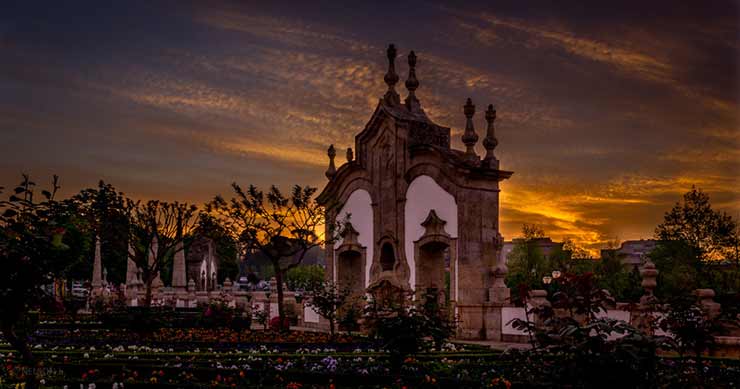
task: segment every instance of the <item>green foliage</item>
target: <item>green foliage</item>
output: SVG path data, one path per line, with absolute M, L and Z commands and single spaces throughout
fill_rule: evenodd
M 726 259 L 733 258 L 738 261 L 738 248 L 739 242 L 737 221 L 724 212 L 715 211 L 711 207 L 709 196 L 693 186 L 691 190 L 683 196 L 683 203 L 677 203 L 672 210 L 665 214 L 664 222 L 657 227 L 655 231 L 656 238 L 662 241 L 683 242 L 685 250 L 689 251 L 691 256 L 695 257 L 697 261 Z
M 341 288 L 333 282 L 328 281 L 314 285 L 310 292 L 310 297 L 307 301 L 307 305 L 312 308 L 315 312 L 329 321 L 330 327 L 330 333 L 333 339 L 335 333 L 335 324 L 340 310 L 345 304 L 350 294 L 350 290 L 345 288 Z
M 89 227 L 85 236 L 75 239 L 85 239 L 88 244 L 83 255 L 84 260 L 78 262 L 70 272 L 70 277 L 77 280 L 89 278 L 92 271 L 92 261 L 88 260 L 93 256 L 95 234 L 101 238 L 101 252 L 102 264 L 108 271 L 108 280 L 116 285 L 125 282 L 125 278 L 128 254 L 127 245 L 127 240 L 120 237 L 126 237 L 128 232 L 127 207 L 127 200 L 123 193 L 119 192 L 111 185 L 100 180 L 97 188 L 84 189 L 65 202 L 73 208 L 75 215 L 86 222 Z
M 708 195 L 695 188 L 684 195 L 683 202 L 676 204 L 673 209 L 665 214 L 664 221 L 656 229 L 656 238 L 661 240 L 650 256 L 659 271 L 656 293 L 657 297 L 667 297 L 690 294 L 696 288 L 711 288 L 719 295 L 731 294 L 740 292 L 740 268 L 738 268 L 738 222 L 725 213 L 712 210 Z M 719 259 L 731 260 L 735 262 L 734 266 L 719 266 Z
M 422 295 L 421 304 L 411 304 L 410 295 L 398 290 L 399 298 L 373 299 L 365 306 L 365 316 L 369 334 L 381 343 L 381 348 L 389 350 L 392 368 L 398 370 L 406 356 L 419 352 L 425 344 L 424 339 L 428 337 L 432 339 L 436 347 L 440 349 L 443 343 L 453 334 L 455 326 L 454 322 L 448 319 L 446 310 L 437 304 L 436 294 Z
M 52 283 L 55 276 L 63 276 L 73 258 L 68 254 L 69 246 L 64 243 L 64 236 L 67 231 L 76 229 L 75 219 L 69 208 L 55 200 L 55 196 L 59 188 L 58 177 L 54 176 L 51 191 L 41 190 L 41 201 L 37 201 L 34 182 L 24 174 L 23 179 L 6 201 L 0 201 L 0 262 L 4 268 L 0 275 L 0 326 L 7 341 L 18 350 L 27 364 L 33 364 L 33 356 L 27 346 L 23 333 L 28 329 L 22 325 L 29 309 L 50 302 L 42 287 Z
M 319 286 L 324 280 L 325 276 L 323 267 L 319 265 L 301 265 L 289 270 L 286 275 L 286 283 L 290 291 L 291 290 L 312 290 Z
M 643 293 L 641 286 L 641 277 L 637 269 L 625 266 L 621 258 L 613 251 L 606 255 L 599 261 L 595 261 L 594 272 L 596 279 L 596 283 L 599 288 L 608 290 L 615 299 L 620 302 L 637 302 Z
M 552 295 L 552 305 L 533 309 L 531 313 L 541 321 L 543 325 L 537 325 L 534 320 L 513 320 L 512 325 L 516 328 L 534 333 L 536 340 L 533 350 L 514 353 L 515 359 L 525 364 L 516 377 L 531 382 L 548 382 L 551 386 L 597 387 L 618 385 L 622 387 L 653 387 L 656 379 L 654 373 L 658 358 L 655 351 L 663 344 L 663 339 L 646 335 L 624 322 L 600 316 L 614 301 L 605 291 L 599 288 L 592 274 L 587 273 L 581 275 L 567 274 L 562 278 L 560 291 Z M 608 338 L 614 334 L 622 336 L 615 339 Z

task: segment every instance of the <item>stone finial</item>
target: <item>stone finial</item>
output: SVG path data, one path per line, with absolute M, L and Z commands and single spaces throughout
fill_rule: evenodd
M 437 215 L 435 210 L 433 208 L 428 214 L 425 220 L 420 225 L 425 228 L 425 235 L 448 235 L 444 229 L 446 222 Z
M 354 159 L 354 154 L 352 148 L 350 147 L 351 148 L 347 148 L 346 155 L 347 162 L 352 162 Z
M 477 162 L 480 158 L 476 155 L 474 147 L 479 138 L 475 131 L 472 118 L 475 113 L 475 107 L 469 97 L 463 107 L 464 109 L 464 114 L 466 117 L 466 127 L 463 135 L 462 136 L 462 141 L 466 147 L 465 158 L 470 162 Z
M 715 294 L 714 290 L 710 289 L 695 289 L 694 294 L 697 298 L 697 303 L 704 312 L 709 319 L 713 319 L 720 315 L 721 309 L 721 305 L 713 300 Z
M 329 166 L 325 173 L 326 176 L 330 181 L 336 173 L 336 169 L 334 161 L 334 159 L 336 156 L 336 151 L 333 145 L 333 144 L 327 149 L 327 154 L 329 158 Z
M 649 260 L 642 266 L 639 272 L 642 278 L 641 286 L 642 286 L 645 292 L 644 296 L 642 297 L 640 301 L 645 304 L 650 303 L 654 298 L 653 292 L 657 284 L 656 278 L 659 273 L 654 264 Z
M 491 167 L 498 168 L 494 154 L 494 150 L 498 143 L 497 139 L 495 137 L 495 129 L 494 124 L 496 117 L 496 111 L 492 104 L 489 104 L 488 108 L 485 113 L 485 118 L 487 122 L 487 131 L 486 136 L 483 141 L 483 145 L 486 150 L 486 154 L 484 158 L 484 162 L 486 166 Z
M 195 291 L 196 285 L 194 279 L 190 278 L 187 285 L 187 289 L 190 293 L 191 292 Z
M 420 103 L 418 99 L 415 95 L 415 91 L 419 86 L 419 82 L 416 76 L 415 70 L 417 58 L 413 50 L 408 54 L 409 73 L 408 78 L 405 82 L 405 85 L 408 91 L 408 95 L 405 100 L 406 108 L 410 111 L 420 110 Z
M 391 104 L 397 105 L 400 104 L 400 98 L 399 94 L 395 90 L 395 86 L 399 80 L 399 76 L 396 74 L 395 67 L 395 60 L 397 53 L 395 46 L 392 44 L 390 44 L 387 50 L 387 55 L 389 64 L 387 72 L 384 78 L 384 80 L 388 86 L 388 90 L 384 97 L 385 101 Z
M 341 232 L 342 244 L 359 244 L 358 237 L 359 233 L 353 226 L 350 222 L 346 222 Z

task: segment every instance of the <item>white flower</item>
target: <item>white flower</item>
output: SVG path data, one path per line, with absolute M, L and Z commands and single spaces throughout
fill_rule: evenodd
M 89 353 L 86 353 L 82 356 L 85 358 L 89 358 L 90 357 Z

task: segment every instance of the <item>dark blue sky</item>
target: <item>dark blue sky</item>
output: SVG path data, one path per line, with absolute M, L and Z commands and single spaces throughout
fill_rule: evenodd
M 462 106 L 468 96 L 481 108 L 491 102 L 498 107 L 498 154 L 504 168 L 517 173 L 502 189 L 502 232 L 510 239 L 525 222 L 538 222 L 555 238 L 570 237 L 591 248 L 602 246 L 607 240 L 649 237 L 662 215 L 693 183 L 709 193 L 715 205 L 736 215 L 740 212 L 740 152 L 737 1 L 652 2 L 638 1 L 616 2 L 596 7 L 583 2 L 464 2 L 464 6 L 439 2 L 292 2 L 184 2 L 180 1 L 72 2 L 3 2 L 0 6 L 0 184 L 12 186 L 23 171 L 40 181 L 54 173 L 61 174 L 66 194 L 93 185 L 102 178 L 134 197 L 203 202 L 235 181 L 260 185 L 324 184 L 325 150 L 330 142 L 345 149 L 365 124 L 384 89 L 385 46 L 395 42 L 402 60 L 412 48 L 418 54 L 419 99 L 435 122 L 452 127 L 456 147 L 461 148 Z M 485 130 L 480 113 L 476 120 L 479 135 Z M 406 63 L 399 59 L 399 72 L 405 79 Z

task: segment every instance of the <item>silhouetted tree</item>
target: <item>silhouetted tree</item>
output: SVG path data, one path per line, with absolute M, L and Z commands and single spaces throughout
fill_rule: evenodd
M 165 267 L 169 266 L 173 259 L 176 252 L 184 249 L 184 234 L 192 229 L 197 219 L 197 206 L 176 202 L 170 203 L 151 200 L 144 204 L 128 200 L 127 205 L 127 214 L 129 222 L 129 243 L 131 247 L 129 256 L 141 271 L 146 291 L 144 305 L 149 307 L 152 297 L 152 283 Z M 152 243 L 156 238 L 157 248 L 155 251 Z M 150 263 L 149 259 L 150 255 L 154 258 Z
M 686 246 L 699 261 L 731 258 L 735 256 L 738 242 L 737 223 L 731 216 L 726 213 L 713 210 L 710 203 L 709 196 L 693 186 L 692 189 L 683 196 L 683 203 L 677 203 L 670 211 L 665 214 L 664 221 L 656 229 L 655 234 L 657 239 L 664 241 L 678 241 L 684 243 Z
M 231 184 L 236 196 L 227 201 L 219 195 L 206 206 L 207 211 L 228 231 L 239 245 L 240 256 L 244 261 L 251 254 L 258 252 L 267 257 L 272 265 L 277 283 L 277 298 L 280 323 L 285 323 L 285 315 L 283 297 L 283 284 L 287 271 L 300 265 L 307 253 L 313 248 L 335 241 L 336 235 L 326 236 L 318 232 L 318 228 L 324 224 L 325 220 L 324 208 L 312 199 L 316 189 L 311 187 L 294 186 L 289 196 L 285 196 L 275 185 L 266 194 L 251 185 L 245 192 L 238 184 Z M 338 226 L 333 226 L 332 231 L 338 231 Z
M 58 177 L 54 176 L 51 190 L 41 190 L 41 202 L 35 196 L 35 183 L 31 181 L 27 175 L 23 175 L 23 180 L 8 199 L 0 202 L 0 261 L 3 267 L 0 277 L 0 327 L 6 340 L 19 352 L 22 362 L 30 368 L 35 368 L 35 359 L 28 346 L 23 331 L 30 329 L 26 325 L 28 318 L 27 314 L 29 309 L 50 301 L 51 297 L 44 291 L 43 287 L 52 283 L 55 275 L 62 274 L 68 266 L 71 259 L 66 252 L 69 247 L 64 242 L 65 233 L 76 228 L 74 215 L 69 212 L 70 208 L 55 200 L 55 196 L 59 188 Z M 35 387 L 37 383 L 33 374 L 28 374 L 27 387 Z
M 115 284 L 126 282 L 125 278 L 128 254 L 126 239 L 120 238 L 126 236 L 128 231 L 127 208 L 126 209 L 127 200 L 123 193 L 118 191 L 111 185 L 100 180 L 96 188 L 84 189 L 67 201 L 71 206 L 75 207 L 78 217 L 86 219 L 89 224 L 94 227 L 93 236 L 88 237 L 93 243 L 96 235 L 100 236 L 103 266 L 108 269 L 109 281 Z M 71 273 L 73 278 L 82 279 L 87 279 L 93 270 L 91 260 L 80 263 Z M 88 255 L 92 256 L 92 246 Z
M 664 297 L 685 294 L 698 287 L 709 287 L 715 289 L 722 289 L 717 285 L 713 285 L 711 261 L 721 259 L 730 259 L 735 257 L 739 238 L 737 232 L 737 221 L 724 212 L 715 211 L 711 207 L 709 196 L 693 186 L 683 197 L 683 202 L 679 202 L 665 215 L 664 220 L 655 230 L 655 235 L 659 242 L 658 246 L 649 255 L 659 270 L 657 294 Z

